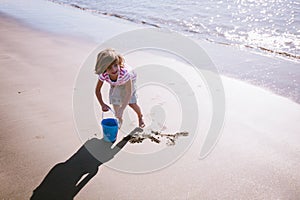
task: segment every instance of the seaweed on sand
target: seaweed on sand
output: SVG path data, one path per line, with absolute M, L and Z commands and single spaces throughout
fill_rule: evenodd
M 162 133 L 159 131 L 157 131 L 151 130 L 150 133 L 146 133 L 144 132 L 140 134 L 135 134 L 131 135 L 131 139 L 128 141 L 131 143 L 142 143 L 145 139 L 149 139 L 150 141 L 158 144 L 159 143 L 160 143 L 162 138 L 166 137 L 167 141 L 166 143 L 168 146 L 172 146 L 176 144 L 176 140 L 181 136 L 188 136 L 189 133 L 185 131 L 183 132 L 178 132 L 174 134 L 170 133 Z

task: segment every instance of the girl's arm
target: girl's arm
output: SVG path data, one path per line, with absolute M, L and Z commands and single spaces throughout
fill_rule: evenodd
M 129 103 L 132 93 L 132 82 L 133 81 L 129 80 L 125 83 L 125 96 L 124 98 L 121 106 L 118 110 L 116 114 L 116 117 L 120 119 L 122 119 L 123 112 L 126 107 Z
M 107 111 L 109 110 L 109 106 L 105 104 L 102 98 L 101 90 L 103 83 L 102 81 L 98 80 L 97 87 L 96 85 L 95 93 L 97 97 L 98 101 L 102 108 L 102 111 Z

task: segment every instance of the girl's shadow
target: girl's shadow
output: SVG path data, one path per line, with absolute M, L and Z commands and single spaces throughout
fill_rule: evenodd
M 134 133 L 143 131 L 139 128 L 135 128 L 129 135 L 125 137 L 113 148 L 111 148 L 113 143 L 104 141 L 103 139 L 99 139 L 95 138 L 89 140 L 70 158 L 66 161 L 62 163 L 57 164 L 51 169 L 42 182 L 33 192 L 31 200 L 41 199 L 42 200 L 53 199 L 58 200 L 62 199 L 64 200 L 73 199 L 84 186 L 96 175 L 98 171 L 98 167 L 102 164 L 112 159 L 126 144 Z

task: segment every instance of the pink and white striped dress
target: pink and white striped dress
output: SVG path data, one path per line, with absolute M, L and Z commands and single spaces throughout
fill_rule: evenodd
M 129 72 L 128 70 L 124 68 L 120 68 L 120 71 L 118 77 L 116 81 L 112 81 L 107 73 L 105 72 L 99 75 L 99 80 L 104 82 L 104 81 L 108 82 L 111 86 L 119 86 L 125 84 L 129 79 L 134 80 L 136 79 L 136 75 L 133 71 Z

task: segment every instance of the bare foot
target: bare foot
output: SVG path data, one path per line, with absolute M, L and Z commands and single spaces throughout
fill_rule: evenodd
M 145 126 L 145 124 L 142 117 L 140 118 L 139 119 L 139 126 L 140 128 L 144 128 Z

